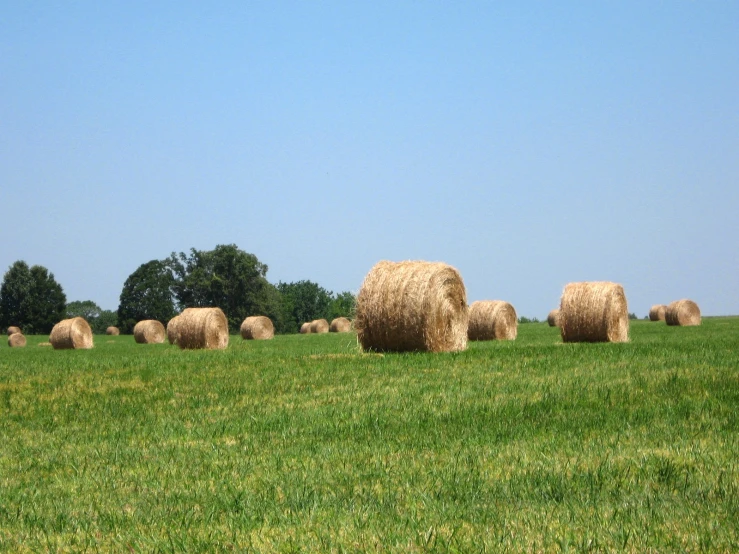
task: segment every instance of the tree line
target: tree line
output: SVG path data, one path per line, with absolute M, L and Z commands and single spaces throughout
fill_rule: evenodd
M 47 269 L 41 266 L 30 267 L 23 261 L 16 261 L 5 274 L 0 290 L 0 329 L 16 324 L 27 334 L 45 334 L 50 332 L 54 324 L 66 317 L 84 316 L 96 334 L 102 334 L 108 326 L 116 326 L 124 333 L 131 333 L 136 322 L 146 319 L 157 319 L 165 324 L 185 307 L 220 307 L 228 317 L 230 333 L 237 333 L 243 320 L 249 315 L 266 315 L 272 320 L 277 333 L 296 333 L 303 322 L 321 318 L 329 320 L 341 316 L 351 317 L 355 307 L 355 296 L 350 292 L 333 293 L 310 281 L 271 284 L 266 278 L 268 267 L 255 256 L 231 245 L 216 245 L 214 250 L 203 251 L 192 248 L 189 253 L 173 253 L 163 260 L 152 260 L 140 265 L 124 282 L 117 311 L 103 310 L 92 300 L 68 302 L 62 288 Z

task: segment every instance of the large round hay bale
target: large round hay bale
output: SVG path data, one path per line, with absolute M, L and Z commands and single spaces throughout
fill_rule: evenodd
M 263 340 L 272 339 L 274 336 L 274 325 L 268 316 L 248 316 L 242 323 L 240 329 L 240 333 L 243 339 L 248 340 Z
M 311 323 L 313 322 L 305 322 L 301 325 L 300 332 L 302 334 L 310 334 L 311 332 Z
M 8 338 L 8 346 L 12 348 L 17 347 L 25 347 L 27 342 L 25 336 L 21 333 L 17 332 L 12 334 Z
M 15 326 L 9 326 L 7 329 L 7 335 L 10 336 L 14 334 L 22 333 L 21 329 L 19 327 Z
M 479 301 L 473 302 L 469 309 L 468 339 L 477 341 L 488 340 L 514 340 L 517 335 L 518 318 L 515 309 L 509 302 L 494 300 L 492 301 Z
M 178 326 L 180 319 L 180 315 L 176 315 L 167 322 L 166 331 L 167 337 L 169 344 L 177 344 L 179 336 Z
M 663 304 L 658 304 L 660 305 L 655 305 L 650 308 L 648 316 L 650 321 L 665 321 L 665 313 L 667 306 Z
M 116 336 L 120 335 L 120 331 L 118 327 L 114 326 L 110 326 L 106 328 L 106 335 L 115 336 Z
M 627 303 L 623 287 L 619 284 L 608 282 L 580 282 L 567 284 L 561 297 L 560 314 L 560 330 L 563 342 L 627 342 L 629 329 Z
M 701 324 L 701 315 L 699 306 L 694 301 L 687 299 L 683 299 L 670 303 L 665 310 L 665 320 L 668 326 L 696 326 Z
M 329 333 L 329 322 L 325 319 L 318 319 L 311 322 L 310 331 L 312 334 L 319 333 Z
M 385 351 L 425 351 L 436 352 L 464 350 L 467 346 L 468 309 L 465 286 L 458 271 L 445 263 L 418 261 L 393 262 L 381 261 L 374 266 L 366 276 L 358 295 L 354 325 L 362 348 L 366 350 Z
M 136 343 L 143 344 L 158 344 L 163 343 L 166 337 L 166 330 L 163 324 L 156 320 L 142 320 L 135 324 L 133 332 Z
M 84 318 L 79 317 L 62 320 L 53 327 L 50 335 L 49 340 L 54 349 L 89 349 L 94 347 L 92 330 Z
M 549 312 L 547 318 L 547 322 L 550 327 L 555 327 L 559 326 L 560 313 L 560 309 L 554 309 Z
M 350 332 L 352 328 L 352 321 L 345 317 L 339 317 L 332 320 L 330 324 L 329 331 L 332 332 L 341 333 Z
M 227 319 L 221 308 L 187 308 L 180 315 L 176 325 L 178 336 L 176 341 L 180 348 L 185 349 L 224 349 L 228 346 L 229 338 L 229 332 Z

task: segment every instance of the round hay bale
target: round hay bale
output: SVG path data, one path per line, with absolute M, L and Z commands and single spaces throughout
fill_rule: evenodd
M 54 349 L 90 349 L 94 346 L 92 330 L 84 318 L 79 317 L 62 320 L 53 327 L 50 335 L 49 340 Z
M 22 333 L 21 329 L 19 327 L 15 326 L 9 326 L 7 329 L 7 335 L 10 336 L 14 334 L 21 333 Z
M 311 332 L 311 323 L 313 322 L 305 322 L 301 325 L 300 332 L 302 334 L 310 334 Z
M 668 326 L 696 326 L 701 324 L 701 315 L 699 306 L 694 301 L 687 299 L 683 299 L 670 303 L 665 310 L 665 320 Z
M 110 326 L 106 328 L 106 335 L 116 336 L 120 335 L 120 331 L 118 327 L 112 326 Z
M 667 306 L 662 304 L 658 305 L 655 305 L 650 308 L 648 316 L 650 321 L 665 321 L 665 313 Z
M 329 329 L 330 332 L 334 332 L 341 333 L 350 332 L 352 328 L 352 322 L 348 318 L 344 317 L 339 317 L 332 320 Z
M 560 313 L 560 309 L 554 309 L 549 312 L 547 318 L 547 322 L 550 327 L 555 327 L 559 326 Z
M 180 315 L 176 325 L 178 335 L 176 342 L 181 349 L 224 349 L 228 346 L 229 338 L 229 332 L 227 318 L 221 309 L 216 307 L 212 308 L 187 308 Z
M 250 316 L 243 321 L 240 329 L 240 333 L 243 339 L 248 340 L 266 340 L 274 338 L 274 325 L 268 316 Z
M 170 319 L 166 327 L 166 332 L 169 344 L 177 344 L 179 336 L 178 326 L 180 319 L 180 314 Z
M 468 310 L 465 286 L 458 271 L 445 263 L 418 261 L 393 262 L 381 261 L 372 268 L 365 278 L 357 298 L 356 316 L 354 323 L 359 342 L 364 350 L 387 351 L 427 351 L 431 352 L 460 351 L 467 347 Z
M 318 319 L 311 322 L 310 328 L 310 332 L 314 334 L 317 333 L 329 333 L 329 322 L 325 319 Z
M 164 342 L 166 335 L 166 331 L 164 325 L 160 322 L 156 320 L 142 320 L 135 324 L 133 332 L 136 343 L 143 344 L 159 344 Z
M 8 346 L 12 348 L 17 347 L 26 347 L 26 337 L 21 333 L 17 332 L 12 334 L 8 338 Z
M 560 314 L 560 329 L 563 342 L 627 342 L 629 329 L 627 303 L 623 287 L 619 284 L 608 282 L 580 282 L 567 284 L 561 297 Z
M 470 306 L 469 311 L 468 339 L 477 341 L 486 340 L 514 340 L 517 336 L 518 319 L 515 309 L 509 302 L 494 300 L 492 301 L 476 301 Z

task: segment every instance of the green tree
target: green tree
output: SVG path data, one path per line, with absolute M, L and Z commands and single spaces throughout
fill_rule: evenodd
M 66 313 L 66 318 L 78 317 L 82 317 L 88 322 L 92 329 L 94 334 L 104 334 L 108 326 L 117 326 L 117 316 L 116 312 L 109 310 L 103 310 L 94 302 L 89 299 L 84 301 L 74 301 L 67 304 Z
M 0 290 L 0 327 L 6 327 L 10 325 L 19 326 L 25 334 L 45 334 L 50 332 L 54 325 L 65 317 L 66 297 L 60 284 L 55 280 L 54 275 L 43 266 L 35 265 L 29 268 L 25 261 L 16 261 L 5 274 Z
M 333 319 L 339 317 L 346 317 L 350 319 L 354 318 L 356 307 L 356 298 L 354 294 L 348 291 L 346 291 L 335 295 L 331 303 L 330 314 L 330 318 Z
M 284 328 L 282 332 L 296 333 L 302 323 L 316 319 L 330 319 L 332 315 L 332 304 L 334 299 L 332 293 L 323 288 L 316 283 L 309 281 L 303 280 L 298 282 L 286 283 L 280 282 L 277 286 L 277 290 L 281 292 L 284 318 Z
M 122 333 L 131 333 L 135 324 L 139 321 L 147 319 L 154 319 L 166 324 L 176 313 L 174 295 L 175 279 L 168 261 L 152 260 L 138 267 L 126 280 L 121 293 L 117 315 L 119 326 Z
M 215 249 L 210 251 L 200 251 L 192 248 L 189 255 L 172 253 L 168 261 L 175 275 L 174 294 L 181 307 L 205 307 L 210 306 L 222 308 L 227 318 L 231 332 L 236 332 L 245 318 L 252 315 L 266 315 L 274 321 L 281 319 L 280 303 L 275 288 L 266 280 L 267 265 L 260 262 L 255 255 L 245 252 L 232 243 L 231 245 L 217 245 Z

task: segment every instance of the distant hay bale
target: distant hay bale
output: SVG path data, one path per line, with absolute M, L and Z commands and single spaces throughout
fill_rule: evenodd
M 699 306 L 694 301 L 687 299 L 683 299 L 670 303 L 665 310 L 665 320 L 668 326 L 696 326 L 701 324 L 701 315 Z
M 164 325 L 160 322 L 156 320 L 142 320 L 135 324 L 133 331 L 136 343 L 143 344 L 158 344 L 163 343 L 166 337 L 166 331 Z
M 110 326 L 106 328 L 106 335 L 108 335 L 115 336 L 120 335 L 120 331 L 118 327 L 112 326 Z
M 665 321 L 665 313 L 667 306 L 663 304 L 655 305 L 650 308 L 649 313 L 649 321 Z
M 22 333 L 21 329 L 19 327 L 15 326 L 11 326 L 7 328 L 7 335 L 10 336 L 13 334 Z
M 177 344 L 178 339 L 179 337 L 178 324 L 180 320 L 180 315 L 176 315 L 167 322 L 166 331 L 167 337 L 169 344 Z
M 495 300 L 491 301 L 476 301 L 469 307 L 468 339 L 476 341 L 491 340 L 514 340 L 517 335 L 518 321 L 516 311 L 510 303 L 504 301 Z
M 49 340 L 54 349 L 90 349 L 94 346 L 92 330 L 84 318 L 79 317 L 62 320 L 53 327 L 50 335 Z
M 8 338 L 8 346 L 12 348 L 17 347 L 26 347 L 26 337 L 21 333 L 17 332 L 12 334 Z
M 248 340 L 266 340 L 274 338 L 274 325 L 268 316 L 250 316 L 243 321 L 240 329 L 240 333 L 243 339 Z
M 187 308 L 180 315 L 176 325 L 178 336 L 176 342 L 181 349 L 224 349 L 228 346 L 229 338 L 229 332 L 227 319 L 221 308 Z
M 313 322 L 305 322 L 301 325 L 300 332 L 302 334 L 310 334 L 311 332 L 311 323 Z
M 350 332 L 352 328 L 352 323 L 348 318 L 344 317 L 339 317 L 332 320 L 330 324 L 329 330 L 330 332 L 341 333 Z
M 559 325 L 560 313 L 560 309 L 554 309 L 549 312 L 547 318 L 547 322 L 550 327 L 558 327 Z
M 563 342 L 628 342 L 629 325 L 627 303 L 623 287 L 619 284 L 608 282 L 581 282 L 567 284 L 561 297 L 560 312 L 560 329 Z
M 314 334 L 319 333 L 329 333 L 329 322 L 325 319 L 318 319 L 311 322 L 310 332 Z
M 359 342 L 364 350 L 385 351 L 420 351 L 439 352 L 464 350 L 467 346 L 468 309 L 465 286 L 458 271 L 445 263 L 418 261 L 392 262 L 382 260 L 372 268 L 365 278 L 357 298 L 356 316 L 354 322 Z

